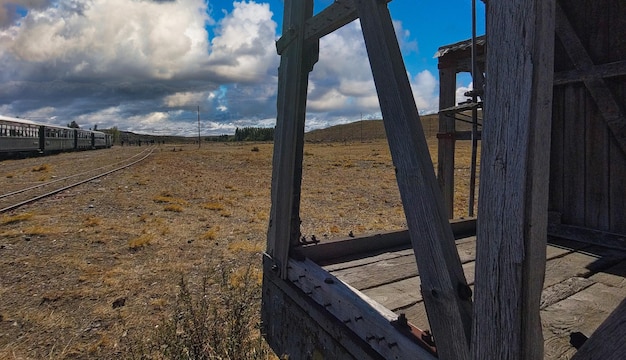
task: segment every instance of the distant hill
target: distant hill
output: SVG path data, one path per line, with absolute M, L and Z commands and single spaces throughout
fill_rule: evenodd
M 386 137 L 384 126 L 382 120 L 364 120 L 345 124 L 332 126 L 327 128 L 310 131 L 305 134 L 305 141 L 312 142 L 346 142 L 365 141 L 377 139 L 385 139 Z M 182 143 L 197 143 L 197 137 L 167 136 L 159 136 L 136 134 L 131 132 L 119 131 L 118 139 L 126 144 L 137 144 L 140 140 L 143 144 L 153 142 L 160 142 L 181 144 Z M 420 118 L 426 137 L 430 139 L 435 139 L 438 132 L 438 114 L 421 115 Z M 223 135 L 221 136 L 202 136 L 202 141 L 234 141 L 234 135 Z M 465 122 L 457 121 L 456 126 L 458 131 L 471 130 L 471 125 Z M 108 132 L 111 130 L 102 130 Z
M 328 128 L 311 131 L 305 134 L 305 141 L 314 142 L 323 142 L 364 141 L 376 139 L 386 139 L 386 134 L 382 120 L 364 120 L 351 123 L 333 126 Z M 435 138 L 438 131 L 438 114 L 421 115 L 420 118 L 427 138 Z
M 351 123 L 333 126 L 323 129 L 314 130 L 305 134 L 305 141 L 312 142 L 345 142 L 364 141 L 376 139 L 385 139 L 386 135 L 383 122 L 382 120 L 364 120 Z M 419 116 L 427 139 L 435 139 L 438 132 L 439 122 L 438 113 Z M 467 131 L 471 130 L 471 123 L 460 121 L 456 121 L 456 131 Z M 465 117 L 466 122 L 471 120 L 471 112 L 466 112 Z M 482 112 L 479 110 L 479 119 L 482 118 Z M 460 114 L 456 117 L 462 117 Z

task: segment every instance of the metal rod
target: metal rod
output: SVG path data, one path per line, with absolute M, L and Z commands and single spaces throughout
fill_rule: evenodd
M 477 151 L 478 112 L 476 108 L 472 108 L 472 146 L 471 159 L 469 192 L 468 211 L 469 217 L 474 216 L 474 205 L 476 181 Z M 472 94 L 472 100 L 475 104 L 477 101 L 476 83 L 477 76 L 476 51 L 476 0 L 472 0 L 472 44 L 471 48 L 472 76 L 472 85 L 473 89 Z

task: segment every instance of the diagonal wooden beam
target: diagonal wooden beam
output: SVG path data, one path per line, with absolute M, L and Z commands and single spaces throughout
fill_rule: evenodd
M 623 110 L 608 87 L 602 76 L 597 72 L 593 71 L 594 64 L 581 41 L 576 34 L 561 6 L 557 2 L 555 18 L 556 21 L 555 28 L 557 34 L 576 69 L 580 72 L 589 75 L 582 78 L 591 96 L 594 100 L 604 118 L 607 125 L 624 153 L 626 154 L 626 117 Z
M 626 298 L 618 306 L 599 327 L 572 358 L 572 360 L 612 359 L 623 359 L 626 354 L 626 326 Z
M 439 359 L 468 359 L 471 327 L 471 291 L 467 284 L 455 244 L 441 192 L 438 187 L 423 130 L 389 12 L 385 3 L 377 0 L 355 0 L 380 105 L 403 205 L 410 236 L 421 277 L 421 288 L 430 324 L 437 343 Z

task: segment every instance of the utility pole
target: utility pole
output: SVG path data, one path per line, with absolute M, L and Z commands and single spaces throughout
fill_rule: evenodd
M 200 119 L 200 112 L 199 106 L 197 106 L 197 110 L 198 128 L 198 148 L 200 148 L 201 144 L 201 136 Z

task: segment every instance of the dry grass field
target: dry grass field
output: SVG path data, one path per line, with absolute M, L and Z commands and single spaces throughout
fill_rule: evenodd
M 0 216 L 0 359 L 176 358 L 175 354 L 185 351 L 199 359 L 201 354 L 237 359 L 271 357 L 259 336 L 260 262 L 265 241 L 270 204 L 272 143 L 211 143 L 198 146 L 161 145 L 150 158 L 132 167 Z M 302 210 L 302 234 L 320 239 L 403 228 L 405 223 L 386 140 L 375 139 L 362 142 L 305 144 Z M 6 189 L 59 176 L 70 171 L 76 161 L 88 153 L 94 162 L 137 150 L 130 148 L 116 147 L 95 152 L 67 154 L 0 163 L 0 188 Z M 456 216 L 466 215 L 467 177 L 469 170 L 469 143 L 459 143 L 457 170 L 459 192 Z M 436 143 L 430 142 L 431 154 L 436 154 Z

